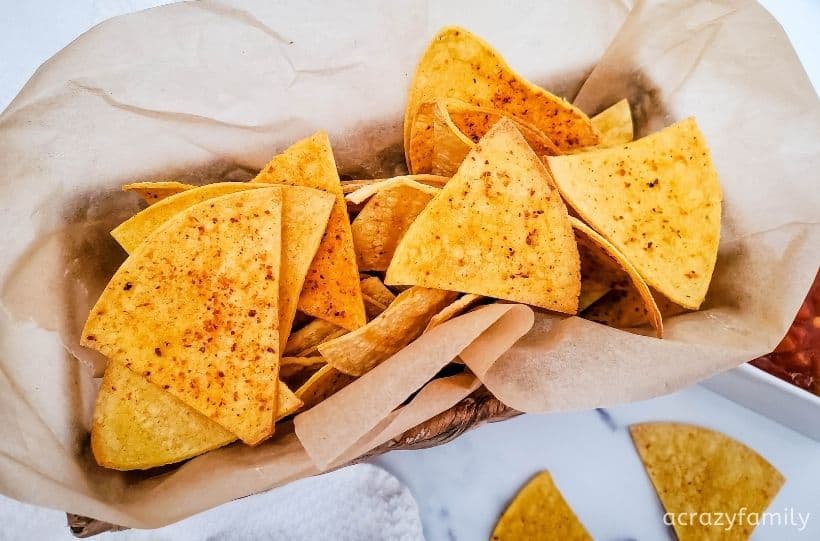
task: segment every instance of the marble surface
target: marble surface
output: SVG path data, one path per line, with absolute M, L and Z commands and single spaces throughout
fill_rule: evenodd
M 812 513 L 803 532 L 792 526 L 758 528 L 753 539 L 778 541 L 820 539 L 820 444 L 733 403 L 697 385 L 666 397 L 605 410 L 557 415 L 527 415 L 505 422 L 481 427 L 444 446 L 423 451 L 395 452 L 374 461 L 404 482 L 418 501 L 426 538 L 431 541 L 486 539 L 500 511 L 524 481 L 541 469 L 549 469 L 567 500 L 596 539 L 612 541 L 674 539 L 669 529 L 661 523 L 662 510 L 624 428 L 631 423 L 652 420 L 684 421 L 715 428 L 754 447 L 784 473 L 788 480 L 769 511 L 793 508 L 795 512 Z M 34 0 L 23 2 L 0 0 L 0 109 L 8 103 L 40 63 L 96 22 L 121 13 L 165 3 L 157 0 Z M 762 3 L 783 23 L 815 86 L 820 88 L 820 52 L 816 29 L 820 27 L 820 3 L 816 0 L 767 0 Z M 0 496 L 0 517 L 16 517 L 38 527 L 38 539 L 69 538 L 62 513 L 24 505 Z M 251 501 L 262 495 L 209 512 L 215 522 L 232 506 L 253 505 Z M 10 538 L 8 529 L 1 529 L 0 539 Z M 187 532 L 191 538 L 197 538 L 197 530 Z

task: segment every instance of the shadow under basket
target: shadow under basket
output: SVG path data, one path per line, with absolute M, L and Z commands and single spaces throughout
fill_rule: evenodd
M 486 422 L 495 422 L 508 419 L 521 413 L 504 405 L 484 388 L 480 388 L 471 395 L 449 409 L 407 431 L 398 437 L 384 443 L 349 464 L 359 463 L 392 450 L 408 450 L 429 448 L 449 442 L 465 432 Z M 120 531 L 128 528 L 81 515 L 67 513 L 67 521 L 73 535 L 78 538 L 85 538 L 108 532 Z

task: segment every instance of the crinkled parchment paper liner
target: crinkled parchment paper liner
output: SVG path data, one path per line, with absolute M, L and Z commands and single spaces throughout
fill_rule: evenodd
M 407 0 L 342 9 L 329 2 L 270 4 L 265 2 L 177 4 L 115 19 L 92 29 L 44 65 L 0 118 L 0 202 L 5 239 L 0 247 L 0 414 L 0 492 L 15 498 L 132 527 L 158 527 L 227 501 L 334 468 L 368 452 L 400 446 L 407 429 L 423 423 L 407 441 L 419 446 L 442 441 L 470 424 L 508 410 L 474 394 L 480 383 L 511 409 L 540 412 L 604 406 L 666 393 L 770 350 L 786 330 L 818 268 L 820 229 L 817 224 L 820 117 L 817 97 L 781 29 L 761 7 L 750 1 L 638 3 L 628 16 L 626 2 L 595 0 L 534 3 L 519 10 L 464 1 L 440 3 Z M 694 114 L 710 142 L 725 193 L 723 238 L 713 284 L 703 311 L 670 318 L 665 341 L 604 327 L 578 318 L 561 318 L 513 305 L 489 306 L 443 325 L 328 401 L 296 418 L 294 431 L 282 426 L 274 439 L 256 448 L 234 445 L 152 474 L 110 472 L 95 466 L 86 446 L 90 412 L 102 361 L 77 346 L 78 333 L 90 305 L 124 256 L 106 233 L 136 209 L 135 197 L 117 191 L 122 182 L 168 178 L 196 182 L 246 179 L 273 154 L 316 129 L 328 130 L 342 174 L 381 177 L 402 171 L 401 118 L 408 79 L 427 40 L 443 24 L 462 24 L 493 42 L 515 68 L 539 84 L 571 97 L 591 115 L 625 96 L 631 98 L 639 135 Z M 458 352 L 472 372 L 423 384 Z

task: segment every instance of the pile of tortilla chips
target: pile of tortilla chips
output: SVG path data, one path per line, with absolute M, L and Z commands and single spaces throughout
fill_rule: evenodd
M 273 435 L 276 422 L 325 400 L 429 330 L 480 304 L 505 300 L 620 327 L 650 326 L 661 338 L 664 315 L 698 309 L 706 295 L 715 261 L 720 232 L 721 191 L 706 143 L 693 118 L 634 142 L 629 104 L 624 99 L 592 119 L 571 104 L 522 78 L 488 45 L 462 28 L 445 28 L 434 38 L 419 64 L 409 92 L 404 128 L 408 176 L 340 182 L 329 139 L 322 131 L 303 139 L 274 157 L 251 182 L 221 182 L 197 187 L 168 180 L 127 184 L 123 189 L 140 195 L 149 206 L 111 232 L 128 255 L 89 315 L 81 342 L 111 360 L 96 404 L 91 445 L 100 464 L 119 469 L 148 468 L 179 461 L 236 440 L 254 446 Z

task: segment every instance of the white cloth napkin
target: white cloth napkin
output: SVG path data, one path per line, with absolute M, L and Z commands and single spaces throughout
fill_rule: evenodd
M 424 539 L 418 507 L 408 489 L 386 471 L 370 464 L 360 464 L 321 476 L 302 480 L 273 491 L 235 501 L 169 526 L 155 530 L 132 530 L 102 534 L 94 539 L 113 541 L 148 541 L 255 540 L 298 541 L 334 540 L 339 541 L 419 541 Z M 64 513 L 20 503 L 0 496 L 0 538 L 10 541 L 73 539 L 67 526 Z

